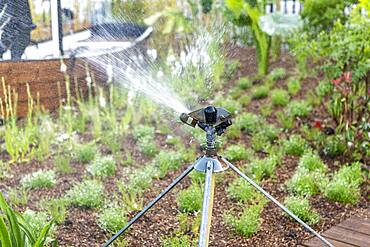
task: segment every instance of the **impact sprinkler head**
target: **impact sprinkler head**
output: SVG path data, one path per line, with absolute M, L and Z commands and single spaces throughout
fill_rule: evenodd
M 227 128 L 232 125 L 232 120 L 231 122 L 232 114 L 225 109 L 221 107 L 207 106 L 207 107 L 199 109 L 189 113 L 182 113 L 180 116 L 180 120 L 184 123 L 194 128 L 197 126 L 201 128 L 202 130 L 207 131 L 207 129 L 214 129 L 218 136 L 222 135 Z

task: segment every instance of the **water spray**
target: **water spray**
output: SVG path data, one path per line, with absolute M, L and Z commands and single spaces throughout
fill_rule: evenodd
M 119 231 L 102 246 L 106 247 L 109 246 L 133 224 L 139 219 L 151 208 L 158 202 L 180 182 L 194 170 L 205 173 L 205 177 L 204 194 L 202 208 L 202 213 L 198 246 L 205 247 L 209 245 L 209 239 L 213 205 L 213 198 L 215 186 L 215 174 L 226 171 L 229 168 L 235 172 L 244 179 L 269 200 L 274 203 L 282 210 L 298 222 L 308 231 L 318 238 L 327 246 L 333 247 L 333 245 L 299 218 L 256 183 L 242 172 L 226 159 L 217 154 L 217 149 L 215 145 L 216 136 L 221 136 L 232 123 L 232 116 L 226 109 L 219 107 L 209 106 L 189 113 L 182 113 L 179 118 L 183 123 L 194 128 L 198 127 L 206 132 L 206 145 L 204 154 L 193 164 L 189 167 L 139 213 L 123 228 Z

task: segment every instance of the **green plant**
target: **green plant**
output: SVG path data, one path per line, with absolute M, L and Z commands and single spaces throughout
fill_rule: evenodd
M 153 161 L 153 162 L 158 169 L 158 176 L 161 178 L 165 176 L 169 171 L 179 168 L 182 163 L 183 158 L 181 153 L 174 151 L 161 151 L 161 152 L 157 154 Z
M 49 215 L 45 212 L 38 212 L 31 210 L 27 209 L 22 215 L 24 220 L 30 227 L 34 236 L 39 237 L 39 236 L 45 225 L 47 225 L 51 220 Z M 55 230 L 54 223 L 50 228 L 48 234 L 52 236 Z M 46 243 L 49 242 L 47 238 Z
M 233 87 L 235 88 L 230 89 L 229 94 L 230 95 L 232 99 L 236 100 L 240 98 L 243 94 L 244 93 L 243 90 L 238 87 Z
M 103 177 L 110 176 L 114 175 L 116 170 L 116 166 L 115 161 L 112 156 L 105 156 L 103 157 L 97 156 L 87 168 L 87 170 L 92 176 L 97 177 Z
M 255 99 L 259 99 L 266 98 L 268 96 L 269 90 L 270 90 L 268 86 L 264 85 L 259 86 L 255 87 L 252 91 L 252 98 Z
M 9 206 L 5 200 L 1 192 L 0 195 L 0 208 L 1 212 L 0 217 L 0 239 L 2 246 L 11 247 L 43 247 L 46 241 L 49 236 L 49 232 L 52 227 L 54 223 L 53 221 L 46 223 L 36 234 L 32 227 L 26 221 L 21 214 L 16 212 Z
M 126 182 L 126 187 L 129 192 L 130 192 L 140 193 L 151 186 L 152 179 L 152 175 L 156 173 L 156 172 L 155 168 L 151 166 L 147 166 L 134 172 L 129 175 L 129 179 L 127 184 Z
M 230 161 L 247 160 L 251 155 L 251 151 L 245 148 L 243 145 L 239 144 L 236 144 L 228 146 L 224 152 L 224 154 Z
M 14 187 L 9 189 L 8 194 L 10 203 L 14 204 L 15 205 L 21 205 L 23 206 L 27 204 L 28 200 L 28 190 L 23 187 L 19 188 L 16 188 Z
M 251 88 L 253 84 L 252 84 L 251 80 L 247 77 L 242 77 L 238 80 L 237 84 L 241 90 L 242 89 L 245 90 Z
M 232 199 L 234 199 L 238 201 L 239 202 L 245 202 L 256 199 L 258 198 L 258 194 L 252 186 L 242 178 L 238 177 L 226 188 L 227 195 Z
M 155 129 L 152 127 L 144 125 L 139 125 L 134 128 L 132 133 L 135 139 L 138 140 L 143 138 L 148 137 L 151 139 L 154 139 Z
M 277 127 L 272 124 L 266 124 L 268 123 L 264 124 L 261 127 L 260 132 L 264 134 L 267 138 L 269 141 L 273 141 L 277 139 L 280 132 L 280 131 Z
M 316 95 L 320 97 L 320 98 L 324 97 L 329 94 L 332 93 L 333 89 L 333 84 L 326 80 L 321 80 L 318 85 L 317 85 L 315 89 Z
M 316 212 L 312 210 L 308 199 L 307 198 L 291 196 L 286 198 L 285 197 L 284 204 L 289 210 L 300 218 L 300 219 L 308 224 L 312 225 L 318 223 L 320 219 L 320 215 Z
M 66 196 L 66 200 L 73 205 L 80 207 L 92 208 L 96 208 L 102 205 L 103 199 L 103 185 L 100 181 L 94 180 L 85 180 L 81 182 L 76 184 L 67 192 Z
M 188 188 L 179 192 L 176 198 L 177 203 L 180 211 L 183 212 L 192 213 L 201 210 L 202 205 L 203 195 L 201 186 L 197 183 L 196 182 L 191 184 Z
M 122 206 L 117 204 L 118 203 L 111 203 L 107 205 L 104 208 L 98 212 L 98 224 L 103 230 L 111 233 L 115 233 L 127 224 L 127 213 L 123 208 Z
M 271 92 L 271 101 L 273 105 L 278 106 L 284 106 L 288 104 L 289 102 L 289 97 L 288 92 L 282 89 L 276 89 L 272 91 Z
M 325 175 L 321 172 L 318 170 L 314 172 L 310 172 L 310 171 L 304 168 L 299 168 L 296 172 L 292 177 L 291 179 L 286 182 L 289 191 L 298 195 L 309 196 L 315 195 L 317 194 L 324 189 L 327 183 L 327 179 Z
M 261 203 L 259 204 L 250 206 L 245 208 L 239 218 L 229 214 L 225 214 L 225 221 L 234 228 L 237 233 L 243 236 L 248 237 L 252 236 L 254 234 L 259 230 L 261 222 L 260 217 L 261 212 L 263 208 L 263 204 Z
M 25 175 L 21 180 L 20 182 L 23 187 L 28 189 L 43 188 L 50 188 L 55 186 L 56 184 L 55 172 L 51 171 L 39 170 L 39 171 L 29 174 Z
M 301 87 L 301 83 L 299 79 L 295 78 L 289 78 L 289 79 L 287 83 L 288 90 L 289 94 L 293 95 L 293 96 L 297 94 L 300 91 Z
M 79 144 L 75 147 L 74 154 L 76 161 L 85 163 L 88 162 L 92 161 L 95 157 L 98 151 L 96 146 L 95 143 L 88 143 L 84 144 Z
M 264 151 L 264 149 L 268 147 L 270 144 L 268 137 L 262 132 L 258 132 L 252 136 L 251 142 L 253 150 L 258 151 Z
M 333 158 L 342 154 L 346 151 L 346 145 L 343 136 L 339 135 L 334 135 L 326 138 L 326 139 L 324 142 L 324 153 L 330 157 L 332 157 Z
M 258 75 L 265 75 L 268 71 L 268 66 L 270 49 L 271 39 L 269 35 L 262 31 L 260 21 L 260 17 L 264 14 L 265 6 L 263 2 L 255 1 L 231 0 L 226 0 L 225 2 L 226 6 L 230 13 L 230 19 L 235 23 L 240 26 L 245 26 L 249 27 L 252 33 L 253 40 L 256 46 L 257 55 L 258 71 Z
M 295 101 L 291 101 L 287 106 L 288 114 L 297 117 L 307 117 L 309 113 L 310 113 L 312 109 L 311 105 L 307 102 L 303 100 L 299 101 L 297 100 L 293 100 Z
M 68 174 L 73 172 L 73 169 L 70 164 L 71 160 L 71 157 L 68 155 L 62 155 L 58 154 L 58 155 L 54 157 L 55 168 L 57 172 L 59 172 L 63 174 Z
M 290 136 L 289 139 L 283 141 L 283 145 L 285 153 L 288 155 L 300 156 L 305 152 L 308 147 L 306 142 L 300 135 L 294 134 Z
M 47 211 L 48 214 L 54 219 L 57 224 L 62 224 L 65 220 L 67 216 L 67 201 L 63 198 L 43 198 L 39 203 L 39 207 Z
M 177 235 L 175 236 L 167 236 L 161 239 L 161 246 L 164 247 L 190 247 L 194 246 L 192 242 L 187 235 Z
M 268 76 L 268 80 L 275 81 L 282 79 L 284 79 L 286 76 L 286 70 L 283 68 L 276 68 L 274 69 L 270 72 Z
M 256 132 L 258 130 L 259 126 L 261 123 L 261 118 L 254 114 L 250 113 L 244 113 L 238 116 L 238 117 L 235 121 L 235 125 L 239 127 L 240 129 L 248 134 L 252 134 Z
M 240 104 L 245 107 L 246 106 L 251 102 L 251 97 L 248 95 L 242 95 L 239 99 Z
M 251 162 L 250 166 L 250 170 L 256 180 L 259 181 L 263 179 L 264 178 L 272 176 L 275 171 L 278 161 L 276 157 L 275 156 L 271 156 L 263 159 L 256 159 Z
M 272 103 L 270 101 L 269 103 L 260 105 L 259 110 L 261 114 L 263 117 L 267 117 L 271 115 L 273 111 Z
M 357 203 L 360 197 L 360 193 L 359 186 L 362 184 L 363 180 L 361 172 L 361 166 L 359 162 L 358 162 L 345 166 L 341 167 L 333 176 L 332 180 L 328 183 L 325 189 L 324 193 L 327 198 L 333 201 L 344 203 L 349 203 L 353 204 Z
M 317 171 L 325 172 L 327 171 L 327 167 L 324 163 L 320 158 L 317 153 L 309 152 L 307 152 L 301 157 L 298 166 L 299 168 L 303 168 L 306 169 L 311 172 L 314 171 L 319 170 Z
M 278 111 L 276 115 L 279 122 L 281 126 L 285 129 L 289 129 L 293 128 L 295 122 L 294 121 L 294 117 L 281 111 Z

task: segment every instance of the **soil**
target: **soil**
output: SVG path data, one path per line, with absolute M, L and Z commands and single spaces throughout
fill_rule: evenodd
M 227 197 L 225 188 L 237 176 L 229 169 L 217 183 L 216 187 L 210 239 L 210 246 L 296 246 L 312 236 L 281 212 L 281 210 L 269 202 L 262 211 L 262 222 L 260 230 L 249 239 L 235 234 L 233 230 L 225 223 L 223 215 L 227 212 L 242 212 L 243 206 Z M 189 179 L 185 179 L 171 192 L 130 228 L 129 232 L 125 236 L 129 246 L 160 246 L 161 238 L 174 235 L 174 231 L 180 226 L 177 217 L 179 212 L 176 203 L 176 196 L 178 191 L 187 187 L 190 183 Z M 58 228 L 56 234 L 60 246 L 100 246 L 112 235 L 100 229 L 96 222 L 97 210 L 72 207 L 68 209 L 68 217 Z M 312 227 L 320 233 L 355 214 L 368 216 L 367 186 L 363 184 L 361 201 L 356 205 L 346 205 L 330 202 L 320 195 L 315 196 L 310 199 L 312 206 L 321 216 L 320 222 Z M 39 200 L 45 198 L 60 197 L 77 182 L 88 176 L 84 163 L 72 162 L 73 173 L 67 174 L 58 174 L 58 185 L 54 188 L 33 190 L 29 192 L 27 207 L 35 210 L 39 210 Z M 263 181 L 260 185 L 281 202 L 288 194 L 283 184 L 294 174 L 299 158 L 286 156 L 276 170 L 276 175 L 272 178 Z M 115 181 L 127 179 L 127 174 L 133 169 L 147 165 L 150 159 L 141 155 L 136 146 L 135 140 L 131 137 L 125 139 L 121 146 L 127 150 L 131 150 L 134 161 L 133 166 L 127 167 L 119 166 L 116 175 L 104 181 L 106 193 L 108 197 L 116 190 Z M 10 188 L 19 187 L 19 182 L 22 176 L 38 169 L 52 169 L 54 165 L 53 159 L 49 158 L 42 162 L 32 161 L 27 164 L 13 164 L 9 176 L 0 181 L 0 190 L 4 192 Z M 238 58 L 242 66 L 230 83 L 230 87 L 240 76 L 253 76 L 256 72 L 255 50 L 234 45 L 227 45 L 228 58 Z M 181 173 L 189 164 L 183 164 L 182 168 L 168 174 L 165 178 L 153 181 L 151 188 L 144 193 L 144 204 L 153 199 Z M 319 118 L 335 128 L 334 124 L 330 119 L 323 106 L 317 106 L 308 118 L 296 121 L 296 126 L 286 134 L 298 132 L 299 126 L 304 122 L 313 123 L 315 118 Z M 283 54 L 278 61 L 272 62 L 271 69 L 278 67 L 286 68 L 289 76 L 295 75 L 294 59 L 287 54 Z M 308 91 L 314 88 L 320 79 L 320 74 L 315 77 L 308 77 L 302 81 L 302 91 L 293 98 L 298 99 L 305 98 Z M 268 103 L 268 99 L 252 100 L 245 110 L 258 114 L 261 105 Z M 326 158 L 325 160 L 331 171 L 339 168 L 332 159 Z M 166 135 L 157 134 L 158 145 L 164 148 Z M 250 137 L 242 136 L 237 140 L 250 147 Z M 286 78 L 277 81 L 275 87 L 286 88 Z M 273 113 L 267 118 L 268 122 L 279 126 Z M 18 210 L 25 211 L 25 206 L 18 206 Z M 184 134 L 184 138 L 188 144 L 190 138 Z M 131 212 L 129 218 L 134 217 L 137 212 Z M 236 162 L 235 166 L 242 166 L 243 162 Z M 335 160 L 345 161 L 345 157 L 340 157 Z M 191 239 L 197 238 L 190 234 Z M 181 133 L 181 129 L 175 131 Z

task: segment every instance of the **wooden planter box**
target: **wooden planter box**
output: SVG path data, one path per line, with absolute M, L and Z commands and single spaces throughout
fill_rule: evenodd
M 88 89 L 86 79 L 87 75 L 86 70 L 87 63 L 82 59 L 64 59 L 64 64 L 68 67 L 66 72 L 61 71 L 61 59 L 51 59 L 49 60 L 13 61 L 6 61 L 0 62 L 0 78 L 2 79 L 0 87 L 0 98 L 5 110 L 5 94 L 3 85 L 5 82 L 6 92 L 9 88 L 17 94 L 18 101 L 16 114 L 20 117 L 26 116 L 28 112 L 28 103 L 29 95 L 27 91 L 27 85 L 29 86 L 29 90 L 33 100 L 36 102 L 38 100 L 40 106 L 47 111 L 53 111 L 59 107 L 61 100 L 66 99 L 67 93 L 65 79 L 68 74 L 70 81 L 70 91 L 72 96 L 76 95 L 76 88 L 82 96 L 87 95 Z M 94 74 L 94 69 L 89 71 Z M 12 101 L 16 98 L 12 95 Z

